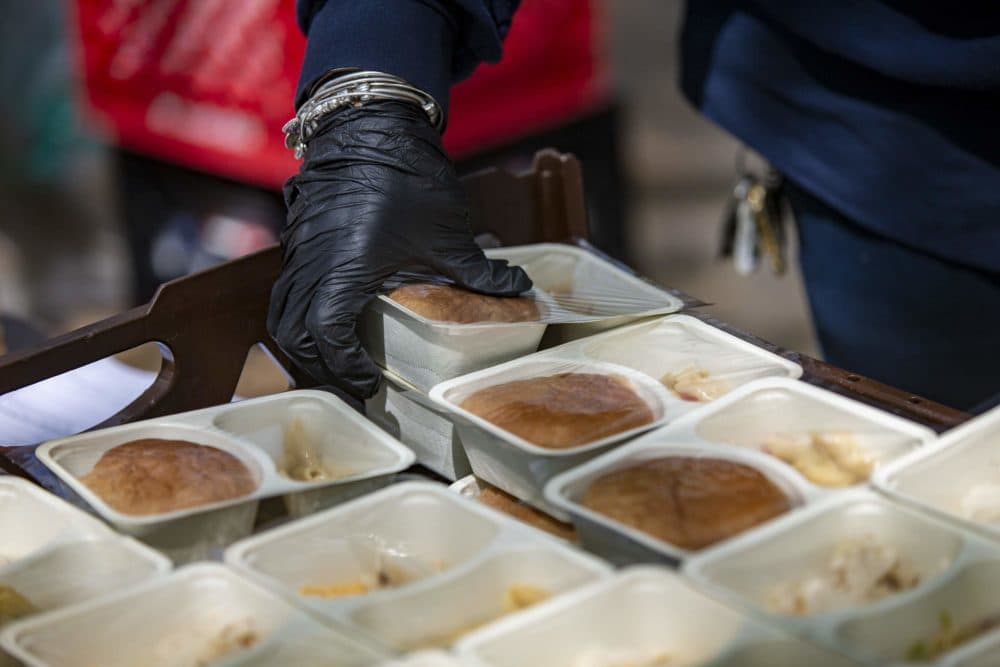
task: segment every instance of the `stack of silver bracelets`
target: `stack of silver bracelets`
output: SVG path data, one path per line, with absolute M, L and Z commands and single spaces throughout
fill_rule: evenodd
M 444 115 L 438 103 L 427 93 L 411 85 L 401 78 L 375 71 L 357 71 L 338 76 L 322 84 L 298 110 L 296 116 L 287 122 L 282 129 L 286 136 L 286 147 L 294 149 L 296 158 L 302 158 L 309 141 L 325 115 L 345 107 L 358 107 L 369 101 L 380 100 L 393 100 L 415 104 L 426 113 L 431 123 L 441 132 L 444 128 Z

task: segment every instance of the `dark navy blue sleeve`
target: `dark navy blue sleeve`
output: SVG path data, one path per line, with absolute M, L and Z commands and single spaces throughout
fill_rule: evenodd
M 329 69 L 348 67 L 376 70 L 396 75 L 431 94 L 447 110 L 449 88 L 452 83 L 466 76 L 481 62 L 496 62 L 502 54 L 502 43 L 519 0 L 297 0 L 298 20 L 307 37 L 307 47 L 297 94 L 297 105 L 302 102 L 303 93 Z
M 1000 135 L 996 130 L 1000 97 L 1000 15 L 996 3 L 944 3 L 932 0 L 839 0 L 835 2 L 803 2 L 795 0 L 688 1 L 682 39 L 682 87 L 688 98 L 708 117 L 759 152 L 794 184 L 867 230 L 946 260 L 996 273 L 1000 268 Z
M 995 3 L 969 4 L 960 8 L 944 5 L 938 0 L 841 0 L 837 2 L 803 2 L 799 0 L 750 0 L 748 5 L 773 26 L 831 55 L 864 67 L 895 80 L 927 86 L 940 86 L 970 90 L 995 89 L 1000 83 L 1000 69 L 996 57 L 1000 37 L 997 33 L 1000 15 Z

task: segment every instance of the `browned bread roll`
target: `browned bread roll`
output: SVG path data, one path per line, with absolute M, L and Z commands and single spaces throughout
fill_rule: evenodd
M 563 449 L 578 446 L 652 422 L 654 415 L 648 404 L 636 393 L 627 379 L 616 375 L 570 372 L 498 384 L 473 393 L 461 403 L 461 407 L 538 446 L 555 449 Z
M 104 453 L 90 472 L 81 478 L 82 482 L 112 508 L 125 514 L 142 515 L 161 513 L 225 500 L 249 494 L 258 486 L 249 469 L 237 458 L 217 448 L 181 440 L 143 439 L 117 446 Z
M 575 530 L 572 525 L 564 523 L 532 507 L 503 491 L 484 482 L 478 481 L 481 490 L 477 500 L 484 504 L 532 526 L 571 542 L 576 542 L 577 538 Z
M 496 297 L 476 293 L 452 286 L 431 284 L 412 284 L 397 288 L 389 294 L 389 298 L 426 319 L 460 323 L 493 322 L 514 322 L 537 321 L 540 315 L 536 301 L 530 297 Z
M 790 508 L 790 500 L 778 487 L 759 471 L 749 466 L 723 459 L 694 457 L 671 456 L 647 461 L 599 477 L 584 492 L 582 504 L 592 510 L 664 541 L 685 549 L 699 549 L 725 539 L 783 513 Z

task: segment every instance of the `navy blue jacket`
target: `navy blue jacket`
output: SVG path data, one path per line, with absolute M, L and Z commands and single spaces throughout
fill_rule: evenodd
M 682 88 L 690 100 L 706 115 L 765 156 L 777 168 L 807 190 L 868 229 L 949 260 L 995 272 L 1000 271 L 1000 10 L 992 3 L 944 3 L 934 0 L 839 0 L 835 2 L 802 2 L 798 0 L 690 0 L 682 37 Z M 360 67 L 394 73 L 423 88 L 446 106 L 450 83 L 468 74 L 481 61 L 497 61 L 517 0 L 298 0 L 299 19 L 309 38 L 300 91 L 331 67 Z

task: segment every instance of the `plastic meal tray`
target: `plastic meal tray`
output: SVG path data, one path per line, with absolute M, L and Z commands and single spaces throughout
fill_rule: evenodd
M 664 438 L 701 445 L 707 448 L 736 448 L 762 451 L 765 440 L 773 434 L 843 433 L 854 437 L 859 451 L 872 461 L 875 470 L 908 453 L 932 443 L 938 437 L 930 429 L 864 404 L 802 382 L 785 378 L 776 377 L 753 381 L 740 387 L 707 405 L 680 418 L 663 429 Z M 810 489 L 810 496 L 840 492 L 844 487 L 819 485 L 794 467 L 775 457 L 793 475 L 799 476 Z M 858 487 L 868 484 L 865 479 L 854 486 Z
M 482 479 L 562 520 L 567 518 L 562 509 L 546 501 L 543 494 L 544 486 L 551 478 L 588 460 L 630 438 L 663 424 L 667 417 L 669 398 L 665 387 L 648 376 L 624 366 L 592 361 L 571 361 L 539 354 L 514 361 L 439 384 L 431 391 L 430 398 L 452 414 L 474 474 Z M 548 376 L 568 372 L 612 375 L 624 378 L 650 409 L 654 420 L 641 426 L 634 427 L 573 447 L 558 449 L 542 447 L 502 428 L 463 408 L 460 403 L 472 393 L 490 386 L 531 378 Z
M 561 300 L 582 306 L 591 301 L 600 305 L 600 313 L 590 315 L 564 308 L 554 310 L 541 321 L 505 323 L 485 322 L 466 324 L 431 320 L 416 314 L 383 294 L 363 312 L 359 334 L 366 348 L 380 366 L 388 369 L 425 393 L 439 382 L 516 358 L 536 351 L 548 327 L 559 327 L 550 338 L 557 340 L 571 339 L 654 315 L 679 311 L 683 305 L 680 299 L 648 283 L 594 254 L 572 246 L 559 243 L 488 249 L 487 256 L 507 259 L 524 267 L 538 289 L 536 296 L 543 305 Z M 574 297 L 547 296 L 550 292 L 577 293 Z
M 406 481 L 313 516 L 239 542 L 226 551 L 226 560 L 234 567 L 336 623 L 338 627 L 354 627 L 396 649 L 404 651 L 445 646 L 461 631 L 488 624 L 508 611 L 502 605 L 505 595 L 515 586 L 531 586 L 554 596 L 610 574 L 610 566 L 594 557 L 453 492 L 438 484 Z M 354 594 L 329 597 L 305 594 L 303 587 L 352 584 L 364 576 L 373 584 L 382 576 L 396 578 L 395 585 L 367 591 L 349 589 Z
M 1000 603 L 995 593 L 1000 583 L 1000 545 L 951 524 L 888 500 L 870 490 L 853 490 L 827 497 L 823 501 L 769 523 L 762 528 L 695 555 L 683 565 L 685 573 L 727 601 L 762 614 L 789 631 L 802 634 L 868 664 L 906 664 L 905 655 L 914 642 L 928 637 L 936 631 L 942 611 L 952 615 L 957 628 L 985 615 L 1000 614 Z M 838 544 L 867 535 L 896 548 L 921 576 L 918 585 L 872 602 L 804 616 L 785 615 L 767 608 L 766 599 L 776 584 L 798 580 L 825 567 Z M 954 652 L 962 654 L 985 641 L 1000 639 L 1000 627 Z
M 313 390 L 291 392 L 90 432 L 46 443 L 38 449 L 39 460 L 82 497 L 117 530 L 136 537 L 170 555 L 177 563 L 203 558 L 251 532 L 260 498 L 282 495 L 291 514 L 297 517 L 387 485 L 395 474 L 413 464 L 413 453 L 331 394 Z M 200 506 L 151 515 L 130 515 L 114 510 L 80 481 L 103 453 L 121 444 L 144 438 L 183 439 L 224 450 L 244 462 L 259 484 L 249 495 Z M 296 481 L 279 473 L 285 438 L 293 428 L 313 445 L 325 463 L 344 473 L 340 478 L 316 481 Z

